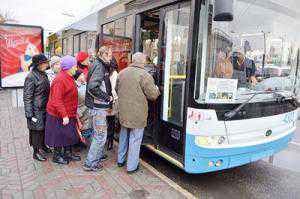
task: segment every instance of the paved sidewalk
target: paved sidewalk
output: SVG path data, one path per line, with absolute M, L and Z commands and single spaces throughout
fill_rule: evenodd
M 92 173 L 84 172 L 81 167 L 82 162 L 72 162 L 66 166 L 57 165 L 49 161 L 42 163 L 32 160 L 32 150 L 28 143 L 28 132 L 25 121 L 23 108 L 13 108 L 12 105 L 11 89 L 4 91 L 0 91 L 0 187 L 0 198 L 4 199 L 11 198 L 31 198 L 40 199 L 47 198 L 51 199 L 60 198 L 96 198 L 107 199 L 111 198 L 115 199 L 119 198 L 126 199 L 159 198 L 181 199 L 186 197 L 163 181 L 147 169 L 142 166 L 140 171 L 132 175 L 128 175 L 124 169 L 116 167 L 116 149 L 108 154 L 110 159 L 104 163 L 105 170 L 97 173 Z M 82 159 L 86 158 L 86 150 L 82 154 Z

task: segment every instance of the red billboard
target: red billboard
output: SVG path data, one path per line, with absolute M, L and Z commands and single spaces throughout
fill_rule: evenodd
M 43 30 L 41 27 L 31 26 L 16 25 L 4 24 L 0 24 L 0 59 L 1 81 L 1 87 L 23 87 L 25 78 L 29 71 L 29 65 L 31 64 L 31 60 L 33 56 L 42 52 L 43 52 Z

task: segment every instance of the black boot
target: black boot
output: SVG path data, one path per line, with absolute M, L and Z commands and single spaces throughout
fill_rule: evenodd
M 33 159 L 40 161 L 46 161 L 47 159 L 40 153 L 38 148 L 34 148 Z
M 107 142 L 106 146 L 108 151 L 112 150 L 114 145 L 114 138 L 110 136 L 111 137 L 107 137 Z
M 45 154 L 49 154 L 52 153 L 52 150 L 48 147 L 45 145 L 42 149 Z
M 52 161 L 55 163 L 59 164 L 63 164 L 64 165 L 69 164 L 69 161 L 66 159 L 64 157 L 61 151 L 61 149 L 55 148 L 55 149 Z
M 81 157 L 78 155 L 73 154 L 72 149 L 72 147 L 69 148 L 69 153 L 66 146 L 65 148 L 64 146 L 64 155 L 65 159 L 67 159 L 69 161 L 81 161 Z

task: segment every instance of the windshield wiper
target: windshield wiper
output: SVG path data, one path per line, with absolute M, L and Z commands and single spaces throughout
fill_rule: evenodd
M 262 91 L 264 92 L 259 92 L 255 93 L 248 99 L 237 107 L 230 111 L 224 114 L 225 120 L 228 120 L 232 118 L 238 113 L 239 113 L 242 108 L 247 104 L 255 97 L 258 95 L 263 94 L 273 94 L 276 100 L 276 101 L 280 103 L 285 101 L 287 97 L 286 97 L 278 92 L 280 91 Z M 291 104 L 295 106 L 296 107 L 298 107 L 298 105 L 291 102 Z M 295 101 L 295 97 L 293 96 L 289 96 L 292 97 L 293 101 Z

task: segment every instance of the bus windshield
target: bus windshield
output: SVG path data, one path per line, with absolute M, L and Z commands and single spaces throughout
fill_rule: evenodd
M 233 0 L 233 21 L 225 22 L 214 21 L 214 0 L 209 0 L 204 2 L 201 8 L 199 27 L 197 59 L 197 65 L 195 81 L 195 98 L 198 103 L 239 103 L 248 98 L 250 94 L 257 92 L 268 91 L 278 91 L 287 96 L 292 96 L 296 79 L 298 46 L 300 38 L 300 13 L 297 9 L 300 5 L 300 1 L 282 0 L 261 0 L 257 1 L 249 0 Z M 251 102 L 274 100 L 274 96 L 267 93 L 263 95 L 257 95 Z

